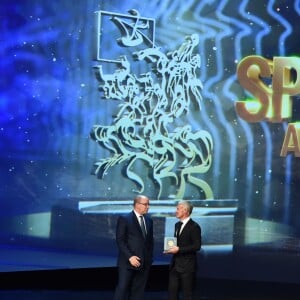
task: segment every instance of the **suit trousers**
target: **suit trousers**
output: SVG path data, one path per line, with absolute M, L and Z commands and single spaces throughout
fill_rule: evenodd
M 150 266 L 147 266 L 140 270 L 129 269 L 125 267 L 119 267 L 118 270 L 118 284 L 117 284 L 113 300 L 144 300 L 144 293 L 150 269 Z
M 182 292 L 183 296 L 183 300 L 192 300 L 195 287 L 195 279 L 196 273 L 194 272 L 187 272 L 183 273 L 179 272 L 173 267 L 172 267 L 169 272 L 169 276 L 168 295 L 168 300 L 178 300 L 179 298 L 179 293 Z

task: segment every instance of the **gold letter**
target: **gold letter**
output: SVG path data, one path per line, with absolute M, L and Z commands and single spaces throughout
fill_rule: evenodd
M 300 137 L 300 123 L 289 123 L 288 126 L 287 132 L 286 132 L 283 144 L 281 151 L 280 156 L 284 157 L 286 156 L 288 151 L 293 152 L 294 152 L 295 157 L 299 157 L 300 155 L 300 149 L 299 145 Z
M 270 107 L 272 91 L 265 84 L 262 80 L 263 77 L 271 78 L 271 63 L 266 59 L 260 56 L 248 56 L 242 60 L 239 64 L 237 68 L 237 76 L 242 86 L 254 95 L 257 99 L 249 101 L 236 101 L 236 110 L 239 116 L 245 120 L 249 122 L 258 122 L 264 120 L 270 112 Z
M 291 95 L 297 95 L 300 91 L 300 79 L 298 75 L 298 70 L 300 70 L 300 59 L 295 57 L 275 57 L 274 62 L 273 83 L 272 114 L 270 121 L 275 122 L 281 122 L 291 117 L 292 111 Z M 291 71 L 292 69 L 296 72 L 294 82 L 291 76 Z

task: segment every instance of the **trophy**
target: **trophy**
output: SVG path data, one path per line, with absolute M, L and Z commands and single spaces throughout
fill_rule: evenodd
M 169 249 L 174 246 L 177 246 L 177 238 L 175 237 L 165 237 L 164 240 L 164 252 L 168 252 Z

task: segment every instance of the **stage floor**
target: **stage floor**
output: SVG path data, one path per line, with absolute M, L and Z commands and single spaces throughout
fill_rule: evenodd
M 82 290 L 78 291 L 74 290 L 5 290 L 0 290 L 0 300 L 74 300 L 113 300 L 113 290 L 106 291 L 92 290 Z M 286 292 L 281 291 L 279 294 L 275 288 L 273 292 L 260 289 L 253 291 L 246 290 L 238 292 L 231 293 L 227 291 L 225 292 L 216 287 L 214 292 L 212 291 L 197 291 L 195 298 L 197 300 L 299 300 L 299 294 L 292 294 L 290 290 L 286 290 Z M 145 295 L 145 300 L 167 300 L 167 295 L 166 291 L 147 291 Z
M 27 272 L 0 272 L 0 300 L 108 300 L 112 300 L 117 279 L 117 268 L 88 268 L 90 269 L 37 271 Z M 195 300 L 299 300 L 300 290 L 300 284 L 291 283 L 273 282 L 222 279 L 198 277 L 195 294 Z M 153 266 L 150 275 L 145 295 L 145 300 L 167 300 L 168 272 L 168 266 Z

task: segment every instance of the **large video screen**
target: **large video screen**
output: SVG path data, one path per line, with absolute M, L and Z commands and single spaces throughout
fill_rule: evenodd
M 173 234 L 177 201 L 184 198 L 194 203 L 193 218 L 201 225 L 203 246 L 199 254 L 200 276 L 277 281 L 299 282 L 300 230 L 299 171 L 300 144 L 299 101 L 300 87 L 299 28 L 300 1 L 201 0 L 123 1 L 68 0 L 54 1 L 4 1 L 0 5 L 1 20 L 0 173 L 0 272 L 116 266 L 115 226 L 118 215 L 132 210 L 133 198 L 138 194 L 146 194 L 152 203 L 149 212 L 153 217 L 155 237 L 155 264 L 167 264 L 170 258 L 163 254 L 163 238 Z

